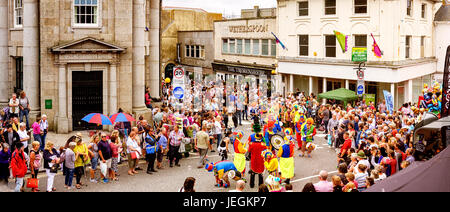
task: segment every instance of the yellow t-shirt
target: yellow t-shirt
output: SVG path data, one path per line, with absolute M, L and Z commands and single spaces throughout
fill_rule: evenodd
M 85 143 L 80 144 L 82 145 L 76 145 L 73 151 L 74 151 L 75 155 L 77 153 L 90 155 L 88 153 L 88 149 Z M 76 166 L 74 167 L 79 167 L 84 165 L 84 164 L 88 164 L 90 161 L 89 157 L 84 157 L 85 162 L 83 165 L 82 157 L 81 156 L 76 159 L 74 165 Z

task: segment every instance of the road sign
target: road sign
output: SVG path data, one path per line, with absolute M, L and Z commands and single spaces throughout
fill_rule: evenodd
M 365 91 L 365 85 L 363 80 L 358 80 L 357 89 L 357 95 L 363 95 Z
M 174 66 L 174 74 L 173 74 L 175 79 L 179 79 L 179 80 L 184 78 L 184 73 L 185 75 L 184 68 L 180 66 L 176 66 L 175 68 Z
M 175 98 L 179 99 L 183 99 L 184 97 L 184 88 L 180 87 L 175 87 L 173 91 L 173 94 Z

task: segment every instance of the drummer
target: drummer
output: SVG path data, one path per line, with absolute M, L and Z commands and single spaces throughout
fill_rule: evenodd
M 264 133 L 264 137 L 267 148 L 271 151 L 274 151 L 274 149 L 271 143 L 272 136 L 275 134 L 274 131 L 274 126 L 275 122 L 271 120 L 271 121 L 268 122 L 267 127 L 267 128 Z

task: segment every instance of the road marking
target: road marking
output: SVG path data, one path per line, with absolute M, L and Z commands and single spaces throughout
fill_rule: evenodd
M 319 177 L 319 175 L 313 175 L 315 176 L 311 176 L 299 179 L 293 180 L 290 182 L 292 183 L 301 181 L 313 178 Z M 339 172 L 337 171 L 331 171 L 333 172 L 328 172 L 328 174 L 333 174 Z

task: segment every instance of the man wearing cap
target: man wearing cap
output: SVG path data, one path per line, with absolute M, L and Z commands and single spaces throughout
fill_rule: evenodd
M 357 167 L 361 164 L 363 164 L 367 167 L 370 167 L 370 162 L 368 161 L 366 156 L 363 150 L 360 150 L 357 154 L 357 158 L 358 162 L 355 167 Z M 360 171 L 356 168 L 354 170 L 354 174 L 356 174 Z

